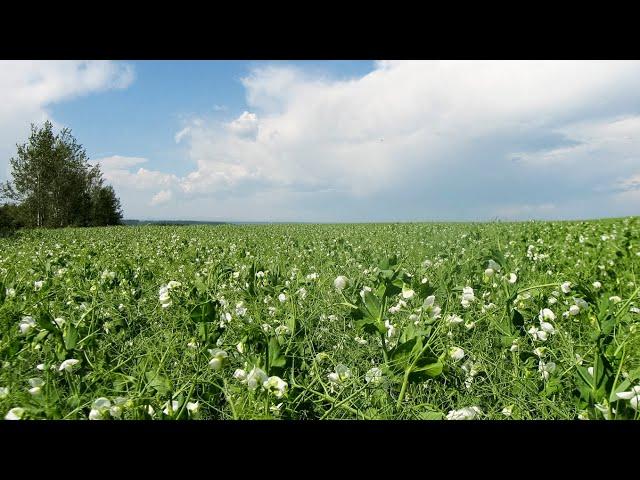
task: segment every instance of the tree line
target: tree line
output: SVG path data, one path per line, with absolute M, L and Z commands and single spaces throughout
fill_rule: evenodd
M 120 202 L 112 186 L 105 184 L 99 164 L 91 165 L 85 149 L 80 145 L 67 128 L 58 133 L 54 133 L 52 123 L 48 121 L 41 127 L 32 124 L 28 142 L 17 146 L 17 153 L 10 161 L 12 180 L 0 185 L 0 198 L 5 202 L 0 207 L 0 230 L 24 227 L 45 227 L 52 228 L 72 226 L 101 226 L 121 224 L 123 215 Z

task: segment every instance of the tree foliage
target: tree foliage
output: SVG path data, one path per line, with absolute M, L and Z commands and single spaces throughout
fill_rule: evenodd
M 32 124 L 28 142 L 17 146 L 17 155 L 10 160 L 13 182 L 6 182 L 2 187 L 2 196 L 14 203 L 18 208 L 11 213 L 18 215 L 25 226 L 46 227 L 87 226 L 99 226 L 121 224 L 122 212 L 120 202 L 111 186 L 105 185 L 99 164 L 91 165 L 85 150 L 72 135 L 68 128 L 55 135 L 52 123 L 48 121 L 41 127 Z

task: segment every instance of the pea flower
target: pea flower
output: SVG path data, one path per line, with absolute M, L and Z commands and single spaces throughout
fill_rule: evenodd
M 560 287 L 562 292 L 566 294 L 570 292 L 571 290 L 571 282 L 567 282 L 569 281 L 562 283 Z
M 593 287 L 597 290 L 601 288 L 602 286 L 601 282 L 597 281 L 596 281 L 592 283 Z
M 350 369 L 346 366 L 342 364 L 338 364 L 334 372 L 329 373 L 328 376 L 329 381 L 333 384 L 337 384 L 341 383 L 345 381 L 350 377 L 351 377 L 351 373 Z
M 34 284 L 34 290 L 36 291 L 40 290 L 43 286 L 44 282 L 43 280 L 39 281 L 35 281 Z
M 180 405 L 180 403 L 176 400 L 172 400 L 171 402 L 167 401 L 164 406 L 163 412 L 165 415 L 170 416 L 179 409 Z
M 508 280 L 508 283 L 511 284 L 515 284 L 517 280 L 518 277 L 517 276 L 515 273 L 510 273 Z
M 162 308 L 166 308 L 170 306 L 172 303 L 169 293 L 169 289 L 168 286 L 162 286 L 159 291 L 159 300 L 161 304 Z
M 462 318 L 455 314 L 449 314 L 445 319 L 448 323 L 453 325 L 462 323 L 464 321 Z
M 7 387 L 0 387 L 0 400 L 4 399 L 8 396 L 9 392 L 9 388 Z
M 268 380 L 267 374 L 261 369 L 255 366 L 249 373 L 246 377 L 247 387 L 248 385 L 249 390 L 255 390 L 259 386 L 264 384 L 264 382 Z
M 435 319 L 440 318 L 441 314 L 441 307 L 435 304 L 435 295 L 430 295 L 424 300 L 422 308 L 427 313 L 430 318 Z
M 550 362 L 546 363 L 544 361 L 540 360 L 538 369 L 541 374 L 542 377 L 545 381 L 548 380 L 550 374 L 556 369 L 556 365 L 554 362 Z
M 89 414 L 89 420 L 103 420 L 107 418 L 109 411 L 111 407 L 111 403 L 109 399 L 104 397 L 100 397 L 93 402 L 91 410 Z
M 476 406 L 467 407 L 457 410 L 451 410 L 446 416 L 446 420 L 471 420 L 475 419 L 478 415 L 482 414 L 482 410 Z
M 278 300 L 282 303 L 284 303 L 286 300 L 286 295 L 284 293 L 280 293 L 278 296 Z
M 21 320 L 19 326 L 19 328 L 22 334 L 27 334 L 31 329 L 35 327 L 36 323 L 32 316 L 24 316 Z
M 223 366 L 224 360 L 228 357 L 228 353 L 225 351 L 217 348 L 215 349 L 208 349 L 209 353 L 214 357 L 209 361 L 209 366 L 214 370 L 218 370 Z
M 543 308 L 539 313 L 539 321 L 541 322 L 548 321 L 546 320 L 554 321 L 556 318 L 555 314 L 550 309 L 546 308 Z
M 7 420 L 20 420 L 23 418 L 25 411 L 23 408 L 19 407 L 14 407 L 5 415 L 4 419 Z
M 496 262 L 492 259 L 491 258 L 488 262 L 488 268 L 493 270 L 495 272 L 500 272 L 501 268 L 501 266 Z
M 365 379 L 367 383 L 378 384 L 383 380 L 383 374 L 381 369 L 377 367 L 373 367 L 367 371 L 365 375 Z
M 192 415 L 197 413 L 199 409 L 199 402 L 188 402 L 186 406 L 187 411 Z
M 59 371 L 66 371 L 70 373 L 73 369 L 79 362 L 79 360 L 75 359 L 71 358 L 73 359 L 67 359 L 62 362 L 59 368 Z
M 234 378 L 242 382 L 247 380 L 247 372 L 243 369 L 236 369 L 233 374 L 233 378 Z
M 29 390 L 29 393 L 34 396 L 38 395 L 41 393 L 41 389 L 44 384 L 44 382 L 42 378 L 36 377 L 35 378 L 31 378 L 27 381 L 31 387 Z
M 580 312 L 580 308 L 576 305 L 571 305 L 569 309 L 569 314 L 573 316 L 575 316 L 579 314 Z
M 281 398 L 286 395 L 288 384 L 278 376 L 270 376 L 263 384 L 263 388 L 268 392 L 273 394 L 277 398 Z
M 638 406 L 640 402 L 640 385 L 636 385 L 626 392 L 620 392 L 615 394 L 619 399 L 626 400 L 630 400 L 630 405 L 634 410 L 638 411 Z
M 610 298 L 609 296 L 609 301 L 610 301 L 615 304 L 620 303 L 622 301 L 621 297 L 617 296 L 611 296 Z
M 465 353 L 463 349 L 459 347 L 452 347 L 449 351 L 449 355 L 454 361 L 458 361 L 463 359 L 465 355 Z
M 472 287 L 464 287 L 463 290 L 462 298 L 461 303 L 463 307 L 465 309 L 469 307 L 471 303 L 473 303 L 476 299 L 474 292 Z

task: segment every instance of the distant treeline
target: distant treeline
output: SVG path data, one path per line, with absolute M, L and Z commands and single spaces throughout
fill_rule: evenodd
M 122 219 L 121 203 L 112 187 L 105 184 L 99 164 L 91 165 L 85 150 L 71 134 L 70 129 L 64 129 L 58 134 L 54 134 L 51 122 L 47 121 L 42 128 L 31 125 L 31 134 L 27 143 L 17 146 L 17 155 L 10 159 L 12 180 L 0 185 L 0 199 L 4 200 L 4 205 L 0 205 L 0 229 L 13 229 L 23 227 L 46 227 L 51 228 L 73 226 L 100 226 L 120 224 Z
M 134 220 L 126 219 L 121 221 L 123 225 L 135 226 L 140 225 L 221 225 L 229 223 L 227 222 L 203 221 L 175 220 Z

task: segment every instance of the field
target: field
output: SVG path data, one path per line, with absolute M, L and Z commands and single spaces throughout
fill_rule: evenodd
M 640 394 L 640 302 L 636 272 L 640 267 L 640 219 L 627 218 L 578 222 L 302 225 L 142 226 L 26 231 L 0 241 L 0 414 L 9 419 L 637 419 Z

